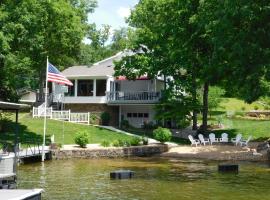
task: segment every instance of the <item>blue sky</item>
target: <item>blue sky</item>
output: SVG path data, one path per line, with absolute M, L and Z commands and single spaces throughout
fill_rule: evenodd
M 96 8 L 94 13 L 88 15 L 88 20 L 90 23 L 94 22 L 96 23 L 98 28 L 103 24 L 107 24 L 111 26 L 112 30 L 121 27 L 128 26 L 125 22 L 125 18 L 128 17 L 130 8 L 132 8 L 137 4 L 139 0 L 98 0 L 98 7 Z

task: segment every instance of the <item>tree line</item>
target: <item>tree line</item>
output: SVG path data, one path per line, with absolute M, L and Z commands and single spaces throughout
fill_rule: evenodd
M 72 65 L 90 65 L 102 59 L 112 55 L 125 48 L 125 42 L 128 32 L 127 28 L 121 28 L 118 30 L 114 30 L 112 38 L 110 37 L 111 27 L 105 25 L 99 29 L 93 24 L 88 24 L 88 14 L 93 12 L 98 5 L 96 0 L 26 0 L 20 1 L 4 0 L 0 2 L 0 99 L 17 102 L 19 98 L 17 91 L 21 88 L 29 88 L 43 90 L 45 81 L 46 57 L 48 56 L 50 61 L 61 70 Z M 86 43 L 82 42 L 87 37 L 90 42 Z

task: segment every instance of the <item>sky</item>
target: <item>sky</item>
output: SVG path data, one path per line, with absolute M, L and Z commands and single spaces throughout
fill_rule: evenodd
M 140 0 L 98 0 L 98 6 L 95 10 L 95 12 L 88 15 L 88 21 L 91 23 L 95 22 L 96 23 L 98 28 L 100 28 L 103 24 L 107 24 L 111 26 L 112 30 L 117 29 L 121 27 L 127 27 L 127 25 L 125 22 L 125 18 L 127 18 L 130 14 L 130 9 L 134 7 L 138 2 Z

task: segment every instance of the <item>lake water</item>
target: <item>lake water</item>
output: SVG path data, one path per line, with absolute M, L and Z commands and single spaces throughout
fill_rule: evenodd
M 258 163 L 240 162 L 240 172 L 237 174 L 222 174 L 217 172 L 217 162 L 209 162 L 194 160 L 162 159 L 158 158 L 131 158 L 129 159 L 100 159 L 94 160 L 88 159 L 80 159 L 49 161 L 44 163 L 27 164 L 19 166 L 18 171 L 18 188 L 42 188 L 46 191 L 43 194 L 43 200 L 74 200 L 103 199 L 117 200 L 121 199 L 126 200 L 153 200 L 157 199 L 176 200 L 194 200 L 198 199 L 207 200 L 245 200 L 249 199 L 254 200 L 270 200 L 270 166 L 266 163 Z M 134 179 L 126 180 L 110 180 L 109 175 L 112 170 L 127 169 L 135 171 L 135 175 Z

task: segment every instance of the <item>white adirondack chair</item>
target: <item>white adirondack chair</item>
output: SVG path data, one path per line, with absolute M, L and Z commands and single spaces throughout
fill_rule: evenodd
M 198 135 L 198 136 L 201 143 L 204 144 L 204 147 L 207 143 L 210 144 L 210 140 L 209 139 L 205 139 L 203 135 L 201 134 Z
M 209 136 L 210 144 L 212 145 L 213 143 L 217 143 L 220 141 L 218 140 L 220 139 L 216 138 L 214 133 L 210 133 Z
M 232 137 L 231 142 L 233 142 L 237 147 L 238 143 L 240 143 L 242 136 L 242 134 L 238 134 L 237 133 L 236 138 L 233 138 Z
M 241 140 L 240 143 L 241 146 L 248 146 L 249 141 L 252 139 L 252 136 L 249 136 L 247 140 Z
M 200 141 L 196 139 L 194 139 L 192 135 L 188 135 L 188 137 L 191 143 L 191 147 L 192 145 L 196 145 L 196 148 L 199 143 L 200 145 Z
M 227 142 L 225 143 L 229 142 L 228 135 L 227 133 L 222 133 L 221 135 L 220 142 L 224 143 Z

